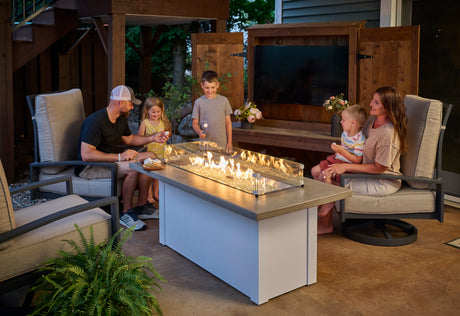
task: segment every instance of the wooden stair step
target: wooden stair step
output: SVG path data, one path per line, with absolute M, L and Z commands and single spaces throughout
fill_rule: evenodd
M 32 20 L 32 24 L 53 25 L 58 25 L 62 22 L 68 19 L 78 19 L 77 10 L 58 8 L 49 8 L 43 12 Z
M 78 27 L 79 22 L 76 10 L 60 9 L 55 8 L 44 12 L 34 19 L 33 18 L 33 23 L 26 25 L 13 32 L 13 71 L 17 70 L 31 60 L 69 32 Z M 56 24 L 49 24 L 52 20 Z M 44 17 L 40 18 L 43 13 Z

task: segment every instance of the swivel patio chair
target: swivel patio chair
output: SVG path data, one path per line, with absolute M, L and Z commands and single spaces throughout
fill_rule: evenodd
M 440 101 L 428 99 L 413 95 L 406 95 L 404 102 L 408 119 L 407 134 L 408 151 L 401 156 L 401 168 L 402 176 L 383 174 L 379 175 L 371 174 L 342 174 L 341 181 L 343 187 L 345 179 L 362 178 L 397 179 L 402 180 L 402 188 L 394 194 L 380 197 L 362 195 L 355 193 L 351 197 L 340 202 L 342 225 L 342 231 L 345 236 L 353 240 L 368 244 L 382 246 L 398 246 L 413 243 L 417 238 L 417 227 L 400 219 L 436 219 L 443 223 L 444 200 L 443 181 L 438 175 L 441 170 L 443 137 L 449 115 L 452 108 L 451 104 L 447 105 L 443 120 L 443 105 Z
M 30 183 L 24 186 L 9 190 L 2 163 L 0 162 L 0 261 L 2 265 L 0 272 L 0 295 L 18 288 L 33 281 L 35 277 L 35 271 L 48 259 L 57 255 L 59 250 L 71 250 L 63 240 L 79 240 L 79 235 L 74 226 L 76 224 L 87 237 L 91 225 L 93 229 L 95 241 L 99 243 L 110 238 L 119 228 L 118 197 L 107 197 L 89 202 L 81 197 L 72 193 L 72 178 L 68 176 L 46 180 L 42 182 Z M 43 185 L 53 184 L 62 181 L 67 189 L 66 196 L 13 211 L 11 195 Z M 110 215 L 102 210 L 101 206 L 110 206 Z
M 76 160 L 80 143 L 79 139 L 81 126 L 85 118 L 81 89 L 73 89 L 63 92 L 35 95 L 30 95 L 26 97 L 32 117 L 34 132 L 34 161 L 30 166 L 30 173 L 31 181 L 40 181 L 61 176 L 71 176 L 75 193 L 91 199 L 108 196 L 120 196 L 121 189 L 117 184 L 117 165 L 113 163 L 101 162 L 87 162 Z M 111 178 L 90 180 L 77 177 L 74 173 L 75 165 L 97 165 L 111 168 Z M 61 182 L 39 188 L 42 196 L 64 195 L 66 191 L 65 185 Z

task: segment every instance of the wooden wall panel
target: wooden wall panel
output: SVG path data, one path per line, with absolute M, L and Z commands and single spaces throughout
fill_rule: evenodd
M 85 110 L 85 114 L 87 115 L 93 112 L 92 110 L 93 106 L 93 78 L 92 45 L 92 41 L 91 36 L 87 36 L 80 44 L 78 51 L 79 55 L 81 56 L 80 73 L 81 78 L 80 79 L 83 99 Z
M 10 110 L 13 103 L 13 59 L 11 35 L 11 26 L 10 22 L 11 10 L 11 1 L 5 0 L 0 0 L 0 87 L 0 155 L 8 180 L 12 181 L 14 177 L 14 152 L 12 149 L 14 145 L 14 120 L 13 111 Z
M 52 58 L 50 49 L 46 49 L 45 51 L 40 54 L 38 58 L 39 60 L 39 68 L 40 84 L 39 91 L 42 92 L 48 92 L 53 91 L 52 82 L 52 64 L 51 60 Z
M 359 61 L 359 87 L 358 102 L 363 105 L 368 106 L 372 98 L 373 92 L 378 88 L 382 86 L 396 86 L 403 96 L 407 94 L 418 94 L 419 60 L 419 26 L 407 26 L 405 27 L 395 27 L 372 29 L 365 29 L 360 32 L 359 51 L 360 54 L 373 56 L 372 58 L 363 59 Z
M 68 52 L 69 58 L 69 89 L 77 88 L 81 88 L 80 82 L 81 70 L 80 58 L 80 54 L 79 50 L 75 50 L 69 53 Z
M 233 109 L 235 109 L 244 103 L 244 87 L 243 58 L 231 55 L 241 53 L 244 51 L 243 42 L 243 33 L 196 33 L 192 35 L 192 75 L 200 81 L 203 70 L 213 70 L 217 72 L 220 77 L 226 77 L 225 74 L 231 74 L 227 81 L 222 83 L 218 93 L 227 97 Z
M 59 54 L 58 57 L 58 61 L 59 61 L 58 65 L 59 69 L 59 90 L 66 90 L 70 89 L 70 71 L 69 56 L 64 54 Z
M 110 90 L 108 90 L 108 57 L 101 43 L 98 39 L 96 33 L 93 39 L 94 68 L 94 85 L 93 83 L 94 99 L 93 108 L 91 112 L 87 112 L 87 115 L 100 109 L 107 106 Z

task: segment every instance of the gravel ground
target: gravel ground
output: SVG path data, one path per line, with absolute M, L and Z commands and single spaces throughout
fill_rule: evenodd
M 12 200 L 13 208 L 15 210 L 33 205 L 39 203 L 46 201 L 47 200 L 43 198 L 37 199 L 32 200 L 30 191 L 24 191 L 11 196 Z M 28 183 L 29 176 L 28 172 L 24 171 L 19 171 L 18 173 L 17 182 L 13 184 L 9 185 L 9 189 L 15 188 L 25 184 Z

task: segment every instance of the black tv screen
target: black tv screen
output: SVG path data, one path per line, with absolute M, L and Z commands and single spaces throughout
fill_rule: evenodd
M 347 99 L 348 85 L 348 46 L 255 46 L 253 98 L 255 102 L 272 103 L 302 104 L 307 105 L 322 105 L 324 101 L 331 96 L 343 93 Z

